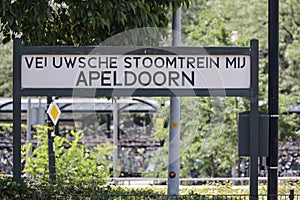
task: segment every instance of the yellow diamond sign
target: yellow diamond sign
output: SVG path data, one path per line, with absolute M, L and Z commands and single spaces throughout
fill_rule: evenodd
M 47 113 L 52 121 L 55 126 L 60 116 L 61 112 L 58 106 L 55 102 L 52 102 L 49 106 L 48 111 L 47 109 Z

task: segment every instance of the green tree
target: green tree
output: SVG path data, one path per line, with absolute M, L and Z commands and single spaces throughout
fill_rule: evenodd
M 181 142 L 180 156 L 181 166 L 180 177 L 187 177 L 191 169 L 197 169 L 200 173 L 202 177 L 229 176 L 228 171 L 229 168 L 236 164 L 238 159 L 237 150 L 238 137 L 237 134 L 237 122 L 238 112 L 241 111 L 247 110 L 249 101 L 246 101 L 242 98 L 207 97 L 185 97 L 181 99 L 181 120 L 180 124 L 181 128 Z M 157 167 L 153 172 L 146 173 L 145 176 L 165 177 L 168 163 L 168 142 L 165 142 L 165 145 L 154 154 L 151 164 Z M 168 138 L 168 133 L 167 129 L 164 129 L 159 132 L 159 138 Z M 164 108 L 159 115 L 162 113 L 167 120 L 168 118 L 168 108 Z
M 260 100 L 264 105 L 260 110 L 266 110 L 267 95 L 268 93 L 267 86 L 268 76 L 267 78 L 268 68 L 268 48 L 272 48 L 272 46 L 268 47 L 268 9 L 267 7 L 268 3 L 266 0 L 262 1 L 252 0 L 247 2 L 234 0 L 232 1 L 224 1 L 218 0 L 208 2 L 206 8 L 199 15 L 198 24 L 189 26 L 190 36 L 194 44 L 202 45 L 218 45 L 223 44 L 228 45 L 248 45 L 251 38 L 255 38 L 259 39 L 260 45 L 260 72 L 259 76 L 260 82 Z M 284 139 L 290 136 L 299 137 L 299 118 L 287 114 L 290 105 L 295 104 L 300 101 L 300 90 L 299 85 L 300 75 L 299 70 L 300 58 L 297 53 L 300 47 L 299 42 L 299 29 L 300 25 L 299 20 L 300 10 L 299 6 L 294 6 L 299 4 L 299 0 L 280 1 L 280 50 L 279 54 L 280 64 L 280 80 L 279 84 L 280 96 L 279 107 L 281 117 L 279 118 L 280 130 L 280 138 Z M 231 39 L 227 44 L 223 42 L 226 38 Z M 236 36 L 234 39 L 232 36 Z
M 190 169 L 195 168 L 200 171 L 202 176 L 213 176 L 217 174 L 212 171 L 217 171 L 219 176 L 226 176 L 226 170 L 234 165 L 238 161 L 237 152 L 237 116 L 238 112 L 249 110 L 249 99 L 245 98 L 228 98 L 224 99 L 204 98 L 199 98 L 192 100 L 186 98 L 182 98 L 181 103 L 181 145 L 181 161 L 183 165 L 181 172 L 181 176 L 185 177 Z M 244 1 L 235 0 L 231 1 L 215 0 L 217 1 L 194 0 L 189 9 L 183 16 L 183 26 L 187 36 L 183 42 L 187 45 L 200 46 L 249 46 L 250 39 L 255 38 L 259 39 L 260 45 L 259 85 L 260 91 L 260 111 L 267 111 L 268 81 L 268 48 L 273 48 L 268 46 L 268 3 L 266 0 L 260 1 L 256 0 Z M 299 4 L 299 0 L 288 0 L 280 3 L 280 96 L 279 100 L 280 116 L 279 120 L 280 136 L 281 140 L 293 137 L 299 137 L 300 129 L 300 119 L 296 115 L 292 115 L 288 113 L 290 105 L 296 104 L 300 100 L 299 89 L 299 83 L 300 77 L 299 70 L 300 58 L 297 53 L 300 47 L 299 42 L 299 24 L 300 6 L 294 6 Z M 164 167 L 167 163 L 167 158 L 163 159 L 157 157 L 166 155 L 167 148 L 153 160 L 158 166 L 162 166 L 158 170 L 159 174 L 165 174 Z M 222 107 L 216 106 L 219 104 L 224 106 Z M 220 120 L 221 115 L 225 118 Z
M 4 34 L 3 44 L 20 35 L 24 44 L 29 45 L 95 45 L 99 44 L 106 39 L 121 32 L 131 29 L 145 27 L 166 27 L 168 24 L 168 16 L 170 9 L 177 9 L 181 4 L 185 5 L 189 5 L 190 0 L 163 0 L 159 1 L 151 0 L 134 0 L 130 1 L 122 0 L 115 1 L 105 0 L 86 1 L 82 0 L 42 0 L 38 1 L 32 0 L 7 0 L 0 3 L 0 31 Z M 149 36 L 148 40 L 157 41 Z

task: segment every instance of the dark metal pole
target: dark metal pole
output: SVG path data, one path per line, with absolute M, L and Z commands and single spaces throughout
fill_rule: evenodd
M 19 39 L 15 39 L 13 45 L 13 52 L 14 50 L 13 57 L 13 178 L 17 183 L 21 183 L 21 173 L 22 169 L 21 164 L 21 69 L 20 71 L 21 63 L 21 55 L 20 51 L 21 47 L 21 40 Z
M 259 124 L 258 101 L 258 47 L 258 40 L 254 39 L 252 40 L 251 41 L 251 84 L 250 93 L 251 91 L 250 98 L 250 200 L 254 200 L 258 199 L 258 159 L 259 137 Z
M 270 119 L 269 122 L 270 137 L 269 138 L 269 157 L 267 158 L 268 168 L 268 199 L 271 200 L 277 199 L 278 187 L 278 177 L 277 173 L 278 169 L 278 84 L 278 73 L 279 69 L 278 65 L 279 45 L 279 0 L 269 0 L 269 36 L 268 45 L 269 53 L 269 57 L 268 90 L 268 106 Z
M 54 130 L 54 125 L 49 116 L 48 117 L 48 152 L 49 170 L 49 177 L 50 181 L 54 181 L 56 180 L 55 169 L 55 160 L 54 143 L 54 134 L 53 136 Z M 52 101 L 52 97 L 51 96 L 47 96 L 47 105 L 48 109 Z
M 60 136 L 59 127 L 59 121 L 58 121 L 55 126 L 55 132 L 54 130 L 55 135 Z
M 291 188 L 289 196 L 289 200 L 294 200 L 295 194 L 294 195 L 294 190 L 292 189 Z

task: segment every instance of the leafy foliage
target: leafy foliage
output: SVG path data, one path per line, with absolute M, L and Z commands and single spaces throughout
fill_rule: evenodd
M 0 96 L 7 97 L 11 96 L 12 92 L 12 43 L 9 43 L 5 45 L 1 45 L 0 52 Z
M 121 32 L 134 28 L 149 27 L 166 27 L 168 23 L 168 11 L 172 8 L 177 9 L 182 4 L 189 5 L 190 0 L 164 0 L 158 1 L 134 0 L 130 1 L 122 0 L 115 2 L 108 0 L 84 1 L 72 0 L 43 0 L 39 1 L 31 0 L 7 0 L 0 3 L 0 31 L 4 34 L 3 44 L 20 35 L 25 45 L 92 45 L 99 44 L 106 39 Z M 156 38 L 147 38 L 151 40 Z
M 84 144 L 80 144 L 80 140 L 82 137 L 82 133 L 72 131 L 70 137 L 70 138 L 56 136 L 54 140 L 56 159 L 55 159 L 57 183 L 79 183 L 83 182 L 85 183 L 91 181 L 99 184 L 103 184 L 109 176 L 109 168 L 111 167 L 111 163 L 106 159 L 113 151 L 111 144 L 107 143 L 102 146 L 98 146 L 91 151 L 86 151 L 89 149 Z M 30 155 L 27 166 L 25 166 L 24 172 L 27 172 L 31 177 L 39 182 L 44 183 L 49 181 L 48 160 L 48 137 L 46 128 L 38 129 L 37 139 L 41 141 L 41 145 L 34 149 L 33 153 Z
M 35 191 L 37 199 L 43 200 L 44 199 L 117 199 L 168 199 L 166 195 L 166 188 L 162 187 L 148 187 L 140 188 L 121 186 L 114 186 L 110 185 L 104 186 L 97 185 L 93 183 L 89 183 L 85 185 L 72 184 L 43 184 L 43 185 L 27 181 L 25 181 L 20 184 L 15 183 L 12 178 L 0 177 L 0 199 L 31 199 L 33 191 Z M 199 187 L 182 187 L 179 192 L 180 196 L 175 199 L 199 199 L 199 195 L 204 199 L 239 199 L 244 198 L 249 195 L 249 187 L 245 186 L 233 187 L 231 182 L 218 182 L 206 184 Z M 292 188 L 296 194 L 299 194 L 300 190 L 300 186 L 298 182 L 290 181 L 281 181 L 279 185 L 278 192 L 279 195 L 288 195 Z M 262 184 L 259 187 L 259 195 L 267 195 L 267 186 Z
M 181 177 L 187 177 L 190 169 L 195 169 L 199 171 L 201 177 L 206 176 L 228 176 L 228 169 L 237 164 L 238 164 L 237 147 L 238 142 L 237 137 L 237 122 L 238 112 L 249 111 L 249 99 L 245 98 L 228 98 L 224 99 L 212 98 L 205 98 L 201 97 L 196 99 L 181 98 L 181 160 L 182 164 L 181 173 Z M 183 41 L 184 45 L 213 46 L 249 46 L 250 39 L 255 38 L 259 39 L 260 47 L 259 90 L 260 111 L 267 111 L 268 93 L 268 47 L 268 32 L 268 3 L 266 0 L 262 1 L 252 0 L 246 2 L 237 0 L 227 1 L 215 0 L 217 1 L 195 0 L 183 16 L 183 28 L 188 37 Z M 279 101 L 280 115 L 279 121 L 280 139 L 283 140 L 292 137 L 299 137 L 300 129 L 300 120 L 298 116 L 288 112 L 290 106 L 300 101 L 299 88 L 299 84 L 300 76 L 298 68 L 300 62 L 300 58 L 297 53 L 299 48 L 298 41 L 300 23 L 296 20 L 300 12 L 300 8 L 293 5 L 299 5 L 299 1 L 293 0 L 280 3 L 280 39 L 280 97 Z M 151 173 L 151 175 L 165 176 L 167 163 L 167 142 L 164 149 L 159 150 L 152 162 L 159 168 Z M 164 111 L 165 115 L 165 119 L 168 119 L 168 113 Z M 164 137 L 168 137 L 167 130 Z
M 189 176 L 190 170 L 195 169 L 199 171 L 201 177 L 231 176 L 228 173 L 228 169 L 236 164 L 238 159 L 237 150 L 238 137 L 237 134 L 237 123 L 238 112 L 246 110 L 249 102 L 241 98 L 215 98 L 207 97 L 189 98 L 181 98 L 181 139 L 180 156 L 181 164 L 180 177 L 185 177 Z M 168 142 L 165 142 L 165 145 L 156 152 L 150 163 L 156 167 L 153 172 L 145 173 L 144 176 L 161 177 L 165 177 L 166 175 L 168 156 Z M 168 111 L 162 111 L 167 119 L 169 108 L 163 108 Z M 168 130 L 163 131 L 165 138 L 168 138 Z M 163 138 L 160 134 L 159 137 Z
M 260 67 L 259 72 L 260 86 L 260 99 L 263 104 L 262 110 L 266 110 L 266 107 L 268 91 L 267 87 L 268 79 L 267 75 L 268 71 L 268 48 L 272 48 L 272 46 L 268 47 L 268 3 L 266 0 L 262 1 L 253 0 L 245 2 L 236 0 L 230 1 L 209 1 L 205 3 L 204 10 L 198 16 L 198 20 L 195 25 L 191 25 L 188 30 L 192 42 L 202 46 L 209 45 L 249 45 L 249 40 L 253 38 L 259 39 L 260 51 Z M 279 67 L 280 71 L 279 78 L 279 88 L 280 94 L 279 108 L 281 117 L 279 118 L 280 130 L 280 139 L 282 140 L 291 136 L 296 137 L 300 129 L 298 117 L 287 115 L 288 109 L 290 105 L 295 104 L 300 101 L 299 86 L 300 75 L 298 70 L 300 61 L 300 57 L 297 53 L 300 47 L 298 40 L 300 23 L 298 23 L 297 18 L 300 12 L 299 6 L 293 6 L 299 4 L 299 0 L 288 0 L 280 3 L 280 38 Z M 202 0 L 195 0 L 195 2 L 202 2 Z
M 22 182 L 21 184 L 16 183 L 12 178 L 0 177 L 0 199 L 17 199 L 15 200 L 22 199 L 29 199 L 31 194 L 31 192 L 30 188 L 26 182 Z

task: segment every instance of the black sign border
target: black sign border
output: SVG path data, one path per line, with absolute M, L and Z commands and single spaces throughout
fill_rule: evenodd
M 65 46 L 22 46 L 20 40 L 16 39 L 14 42 L 14 82 L 16 87 L 20 88 L 21 96 L 73 96 L 76 89 L 76 96 L 109 96 L 107 97 L 116 96 L 193 96 L 250 96 L 250 88 L 216 88 L 218 89 L 211 88 L 207 89 L 203 88 L 195 89 L 179 89 L 141 88 L 137 89 L 125 88 L 121 89 L 111 88 L 113 89 L 105 88 L 46 88 L 21 88 L 21 59 L 22 55 L 54 55 L 52 54 L 61 55 L 87 55 L 91 53 L 95 55 L 120 55 L 124 54 L 129 55 L 171 55 L 169 54 L 178 55 L 247 55 L 252 57 L 251 47 L 149 47 L 137 46 L 133 47 L 117 46 L 87 46 L 83 47 Z M 20 84 L 17 80 L 16 79 L 20 80 Z

